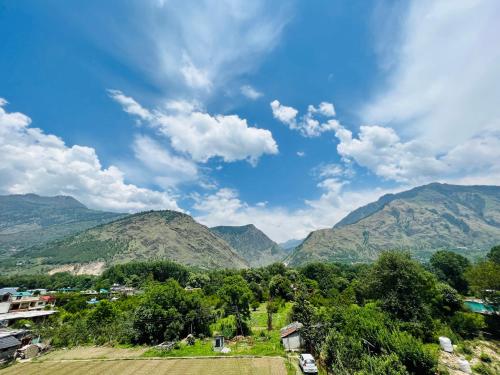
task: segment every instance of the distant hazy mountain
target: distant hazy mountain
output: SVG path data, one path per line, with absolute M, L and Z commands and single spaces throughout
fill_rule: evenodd
M 222 238 L 233 247 L 233 249 L 253 267 L 264 266 L 284 259 L 286 252 L 278 245 L 252 224 L 242 226 L 219 226 L 209 229 L 214 233 Z
M 128 216 L 109 223 L 92 228 L 80 233 L 55 242 L 23 251 L 18 255 L 31 263 L 38 262 L 45 264 L 65 264 L 103 262 L 107 265 L 136 260 L 167 259 L 183 264 L 207 269 L 220 268 L 243 268 L 249 265 L 238 256 L 226 242 L 214 234 L 206 227 L 196 222 L 191 216 L 175 211 L 150 211 Z
M 459 251 L 473 257 L 486 251 L 494 245 L 500 243 L 500 186 L 463 186 L 433 183 L 396 194 L 385 195 L 375 202 L 362 207 L 352 212 L 331 229 L 325 229 L 312 232 L 293 252 L 286 261 L 292 265 L 302 264 L 311 261 L 342 261 L 353 262 L 374 260 L 383 249 L 400 249 L 411 250 L 417 258 L 426 259 L 436 250 L 443 248 Z
M 279 244 L 279 246 L 283 249 L 288 252 L 292 251 L 294 249 L 304 241 L 304 239 L 291 239 L 287 241 Z
M 0 196 L 0 254 L 27 248 L 34 245 L 41 244 L 73 234 L 94 226 L 105 223 L 124 216 L 123 214 L 90 210 L 74 198 L 67 196 L 44 197 L 32 194 L 12 195 Z

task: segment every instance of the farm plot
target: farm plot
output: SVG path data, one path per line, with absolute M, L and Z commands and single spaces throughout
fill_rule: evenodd
M 157 374 L 216 375 L 223 373 L 227 375 L 287 375 L 283 359 L 275 357 L 267 358 L 203 358 L 175 359 L 149 359 L 77 360 L 48 360 L 37 362 L 20 363 L 0 371 L 0 375 L 65 375 L 69 374 L 80 375 L 106 374 L 141 375 Z

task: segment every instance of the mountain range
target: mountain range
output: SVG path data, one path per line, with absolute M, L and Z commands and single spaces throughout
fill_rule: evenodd
M 374 260 L 382 250 L 398 249 L 409 250 L 418 258 L 425 260 L 437 249 L 448 249 L 460 252 L 470 257 L 480 255 L 494 245 L 500 243 L 500 186 L 467 186 L 433 183 L 396 194 L 383 195 L 378 201 L 359 208 L 349 214 L 332 228 L 315 231 L 309 234 L 302 244 L 296 248 L 286 261 L 289 265 L 298 265 L 313 261 L 364 262 Z
M 99 273 L 108 265 L 134 260 L 167 259 L 203 269 L 258 267 L 281 261 L 296 267 L 312 261 L 331 262 L 369 262 L 375 260 L 382 250 L 399 249 L 411 251 L 416 258 L 427 260 L 436 249 L 450 249 L 472 258 L 480 256 L 500 242 L 500 186 L 467 186 L 432 183 L 396 194 L 385 195 L 376 201 L 354 210 L 333 227 L 311 232 L 304 241 L 293 240 L 287 244 L 278 245 L 254 225 L 207 227 L 195 221 L 191 216 L 175 211 L 151 211 L 129 215 L 91 210 L 70 196 L 42 197 L 33 194 L 0 196 L 0 271 L 19 272 L 48 272 L 63 271 Z
M 44 197 L 33 194 L 7 195 L 0 196 L 0 254 L 11 253 L 36 245 L 40 245 L 81 231 L 125 216 L 124 214 L 91 210 L 75 199 L 69 196 Z

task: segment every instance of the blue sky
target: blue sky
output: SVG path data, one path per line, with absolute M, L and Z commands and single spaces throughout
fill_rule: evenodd
M 471 184 L 499 184 L 500 180 L 500 49 L 495 40 L 499 30 L 500 5 L 487 0 L 377 2 L 355 1 L 158 1 L 33 1 L 0 1 L 0 154 L 0 193 L 69 194 L 96 209 L 132 212 L 148 209 L 178 209 L 189 213 L 206 225 L 238 225 L 254 223 L 277 241 L 304 237 L 309 231 L 332 226 L 348 212 L 385 194 L 432 181 Z

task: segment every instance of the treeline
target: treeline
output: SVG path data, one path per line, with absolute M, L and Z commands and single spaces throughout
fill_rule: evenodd
M 293 304 L 289 321 L 299 321 L 305 325 L 301 331 L 307 347 L 329 371 L 338 374 L 434 374 L 437 369 L 438 336 L 448 336 L 455 342 L 485 333 L 498 334 L 498 314 L 487 317 L 464 309 L 463 296 L 476 295 L 498 310 L 500 283 L 500 247 L 494 247 L 485 259 L 473 264 L 463 257 L 448 251 L 437 251 L 426 265 L 419 263 L 403 252 L 384 252 L 374 264 L 355 265 L 314 263 L 295 269 L 278 263 L 258 269 L 206 271 L 197 270 L 166 261 L 135 262 L 111 267 L 99 277 L 85 277 L 60 274 L 49 276 L 0 278 L 0 284 L 53 288 L 66 282 L 64 286 L 105 287 L 118 283 L 140 288 L 144 293 L 109 301 L 102 295 L 98 304 L 88 304 L 88 298 L 78 293 L 67 293 L 57 296 L 60 312 L 37 329 L 56 346 L 115 343 L 130 344 L 155 344 L 182 339 L 191 334 L 197 337 L 207 337 L 214 328 L 228 337 L 249 334 L 250 311 L 265 302 L 267 307 L 269 329 L 273 323 L 272 315 L 279 305 L 289 301 Z

